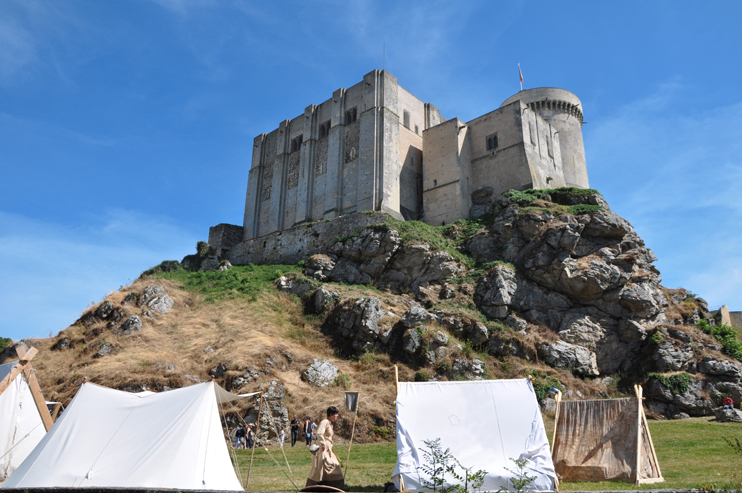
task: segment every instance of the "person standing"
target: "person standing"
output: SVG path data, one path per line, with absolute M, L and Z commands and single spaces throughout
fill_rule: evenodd
M 252 429 L 252 425 L 248 425 L 246 436 L 247 445 L 249 449 L 252 449 L 254 445 L 254 434 Z
M 334 433 L 333 424 L 337 419 L 339 415 L 339 409 L 334 406 L 330 406 L 327 410 L 327 419 L 322 420 L 317 430 L 317 444 L 309 449 L 314 448 L 313 452 L 312 468 L 306 482 L 306 486 L 321 485 L 326 485 L 341 489 L 345 488 L 344 477 L 340 462 L 333 450 L 333 439 Z
M 282 428 L 279 436 L 280 444 L 280 448 L 283 448 L 285 436 L 285 429 Z
M 303 430 L 305 437 L 306 443 L 305 447 L 311 445 L 311 435 L 312 433 L 311 420 L 312 419 L 307 416 L 305 419 Z
M 296 442 L 298 438 L 300 423 L 300 422 L 295 414 L 291 422 L 291 428 L 290 426 L 291 436 L 291 446 L 294 447 Z

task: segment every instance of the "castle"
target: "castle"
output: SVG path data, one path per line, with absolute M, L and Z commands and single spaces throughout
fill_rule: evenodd
M 581 128 L 583 116 L 580 100 L 571 92 L 556 88 L 541 88 L 522 91 L 509 98 L 497 109 L 468 122 L 455 118 L 447 121 L 433 104 L 421 101 L 398 84 L 397 78 L 386 71 L 374 70 L 349 89 L 338 89 L 324 103 L 308 106 L 302 115 L 280 123 L 279 128 L 255 138 L 248 181 L 243 227 L 222 225 L 211 228 L 209 242 L 222 258 L 234 244 L 268 236 L 305 224 L 363 211 L 380 211 L 405 220 L 421 220 L 432 225 L 442 225 L 470 215 L 476 205 L 509 189 L 550 188 L 569 186 L 588 188 L 588 180 Z

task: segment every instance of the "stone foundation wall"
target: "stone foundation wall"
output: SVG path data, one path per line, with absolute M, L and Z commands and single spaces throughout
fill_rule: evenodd
M 233 265 L 256 264 L 294 264 L 309 256 L 328 249 L 337 242 L 338 238 L 342 239 L 350 236 L 373 224 L 380 224 L 387 221 L 387 215 L 379 212 L 369 213 L 360 212 L 345 215 L 330 221 L 322 221 L 298 226 L 294 228 L 277 232 L 257 238 L 241 241 L 227 250 L 215 244 L 210 243 L 212 247 L 226 252 L 222 257 L 230 261 Z

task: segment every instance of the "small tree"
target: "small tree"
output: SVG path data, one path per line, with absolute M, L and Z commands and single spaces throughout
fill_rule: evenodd
M 418 471 L 421 471 L 427 475 L 429 479 L 420 478 L 423 486 L 435 492 L 442 491 L 440 492 L 447 493 L 451 488 L 444 488 L 445 479 L 444 477 L 446 472 L 450 466 L 451 461 L 454 459 L 450 453 L 450 449 L 443 450 L 440 438 L 433 440 L 424 440 L 423 442 L 427 448 L 421 448 L 425 464 L 417 467 Z
M 482 485 L 486 476 L 487 472 L 486 470 L 479 470 L 473 473 L 472 472 L 473 467 L 468 468 L 462 465 L 458 459 L 452 458 L 456 466 L 452 465 L 447 468 L 448 472 L 457 480 L 464 483 L 457 484 L 452 487 L 458 493 L 464 493 L 468 492 L 470 483 L 472 490 L 478 490 Z M 457 466 L 463 471 L 463 475 L 457 472 L 456 467 Z
M 516 476 L 510 479 L 513 489 L 501 488 L 497 492 L 505 492 L 512 491 L 518 493 L 522 493 L 538 478 L 535 476 L 528 476 L 525 470 L 524 471 L 528 459 L 522 458 L 516 460 L 511 458 L 518 468 L 518 472 L 505 468 Z

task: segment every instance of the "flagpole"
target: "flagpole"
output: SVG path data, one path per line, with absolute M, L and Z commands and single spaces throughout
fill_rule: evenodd
M 518 62 L 519 75 L 520 81 L 520 91 L 524 90 L 523 89 L 523 77 L 520 65 Z

